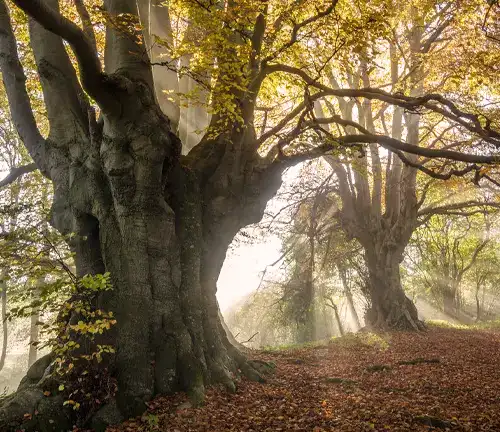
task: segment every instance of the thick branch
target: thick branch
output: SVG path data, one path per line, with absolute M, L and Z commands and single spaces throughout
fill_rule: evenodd
M 119 72 L 124 73 L 128 76 L 147 84 L 151 91 L 154 91 L 153 76 L 148 54 L 145 45 L 141 40 L 141 35 L 138 2 L 135 0 L 105 0 L 104 3 L 107 14 L 106 39 L 105 60 L 106 72 L 111 73 L 115 73 Z
M 470 154 L 444 149 L 430 149 L 407 143 L 397 139 L 383 135 L 373 134 L 358 123 L 348 120 L 343 119 L 337 115 L 326 118 L 316 118 L 312 121 L 306 122 L 302 125 L 311 127 L 315 124 L 324 124 L 335 123 L 344 126 L 349 126 L 354 128 L 360 132 L 360 134 L 348 135 L 340 136 L 335 138 L 336 144 L 352 146 L 353 144 L 368 143 L 376 143 L 389 150 L 394 152 L 401 151 L 412 154 L 432 158 L 441 158 L 460 162 L 488 164 L 495 164 L 500 163 L 500 155 L 493 155 L 487 156 Z M 331 144 L 329 150 L 333 149 Z M 326 147 L 320 146 L 324 149 Z
M 88 115 L 88 103 L 77 77 L 77 74 L 68 54 L 61 37 L 46 29 L 34 19 L 30 17 L 29 26 L 30 44 L 32 48 L 43 93 L 43 97 L 50 126 L 49 141 L 58 143 L 58 147 L 64 147 L 75 140 L 75 136 L 88 135 L 89 120 Z M 56 12 L 59 13 L 59 0 L 45 0 L 45 4 Z
M 480 166 L 475 164 L 469 165 L 462 169 L 452 169 L 445 173 L 433 171 L 433 170 L 428 168 L 422 163 L 415 162 L 406 157 L 402 151 L 392 150 L 399 158 L 405 165 L 419 170 L 429 176 L 436 179 L 443 180 L 448 180 L 454 176 L 459 177 L 463 176 L 470 172 L 475 171 L 476 173 L 480 173 Z M 423 202 L 421 198 L 419 206 Z M 425 193 L 422 197 L 425 198 Z
M 393 138 L 381 135 L 370 134 L 368 135 L 349 135 L 338 137 L 338 141 L 342 144 L 367 143 L 378 143 L 383 147 L 391 151 L 398 150 L 417 155 L 433 158 L 440 158 L 452 160 L 460 162 L 490 164 L 495 164 L 500 163 L 500 155 L 492 155 L 488 156 L 469 154 L 455 151 L 447 150 L 431 149 L 409 144 L 402 141 L 397 140 Z
M 0 65 L 4 86 L 6 91 L 12 118 L 18 133 L 25 146 L 33 159 L 45 175 L 48 175 L 45 157 L 45 141 L 38 130 L 26 89 L 25 83 L 26 79 L 23 69 L 18 57 L 16 42 L 12 29 L 8 10 L 4 0 L 0 0 Z
M 83 1 L 84 0 L 73 0 L 76 8 L 81 20 L 83 29 L 84 32 L 94 49 L 97 54 L 97 45 L 94 31 L 90 15 Z
M 50 31 L 58 35 L 68 42 L 72 48 L 78 61 L 82 83 L 85 89 L 99 104 L 103 109 L 111 109 L 115 103 L 113 98 L 107 97 L 104 84 L 104 80 L 105 76 L 102 72 L 100 62 L 90 40 L 78 26 L 50 8 L 41 0 L 14 0 L 14 3 L 45 28 Z

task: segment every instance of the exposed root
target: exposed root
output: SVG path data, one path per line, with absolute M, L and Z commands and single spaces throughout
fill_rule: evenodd
M 380 330 L 385 331 L 389 330 L 412 331 L 426 331 L 427 327 L 424 322 L 418 319 L 418 312 L 412 301 L 405 296 L 403 303 L 390 303 L 387 308 L 373 306 L 367 310 L 365 318 L 367 325 L 367 330 Z
M 137 415 L 137 409 L 146 409 L 146 399 L 137 395 L 119 392 L 96 411 L 89 412 L 87 416 L 68 407 L 63 406 L 65 396 L 57 390 L 61 382 L 51 374 L 51 365 L 53 357 L 49 355 L 40 359 L 31 367 L 16 393 L 5 398 L 0 407 L 0 431 L 15 431 L 22 429 L 27 431 L 54 432 L 71 429 L 72 425 L 76 424 L 80 427 L 89 427 L 97 431 L 104 431 L 107 426 L 119 423 L 129 416 Z M 187 391 L 192 406 L 203 405 L 205 398 L 205 385 L 210 384 L 219 384 L 224 386 L 228 392 L 234 393 L 237 388 L 238 375 L 257 382 L 265 382 L 265 375 L 273 372 L 276 366 L 272 363 L 256 360 L 248 360 L 240 350 L 223 340 L 223 344 L 213 357 L 206 353 L 206 364 L 202 361 L 197 361 L 193 353 L 185 354 L 183 363 L 177 358 L 177 373 L 179 388 Z M 132 414 L 128 411 L 125 416 L 123 409 L 132 405 L 137 408 Z

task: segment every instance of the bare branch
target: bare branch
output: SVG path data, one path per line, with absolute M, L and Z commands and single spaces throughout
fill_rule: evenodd
M 362 143 L 376 143 L 387 149 L 396 153 L 401 157 L 405 159 L 405 163 L 409 163 L 408 159 L 401 155 L 400 152 L 404 152 L 420 156 L 432 158 L 439 158 L 474 164 L 496 164 L 500 163 L 500 155 L 475 155 L 451 150 L 426 148 L 404 142 L 394 138 L 383 135 L 373 134 L 358 123 L 350 120 L 346 120 L 337 115 L 326 118 L 316 118 L 311 121 L 302 122 L 302 130 L 294 132 L 294 137 L 300 135 L 307 127 L 311 128 L 315 125 L 334 123 L 357 129 L 361 134 L 347 135 L 335 137 L 330 137 L 333 142 L 324 144 L 315 148 L 305 155 L 297 155 L 293 157 L 306 157 L 303 160 L 321 156 L 325 152 L 332 151 L 336 145 L 349 147 L 358 145 Z M 321 129 L 322 133 L 326 134 L 325 130 Z M 473 171 L 473 167 L 466 172 Z
M 299 31 L 308 25 L 313 23 L 331 14 L 334 10 L 339 0 L 332 0 L 329 6 L 323 11 L 319 11 L 314 15 L 298 23 L 294 24 L 291 34 L 290 39 L 275 52 L 267 56 L 263 59 L 262 64 L 264 65 L 271 61 L 275 59 L 281 54 L 291 47 L 298 41 Z
M 423 163 L 419 163 L 411 160 L 404 155 L 404 153 L 396 150 L 392 150 L 399 158 L 405 165 L 415 168 L 421 171 L 431 177 L 437 179 L 444 180 L 448 180 L 454 176 L 459 177 L 463 176 L 468 173 L 474 171 L 479 174 L 481 166 L 474 164 L 470 165 L 462 169 L 453 169 L 445 173 L 439 172 L 434 171 L 426 167 Z M 422 197 L 425 198 L 425 193 Z M 422 204 L 420 202 L 419 206 Z
M 474 200 L 470 200 L 465 202 L 455 203 L 434 207 L 429 207 L 422 209 L 418 212 L 418 216 L 431 215 L 436 215 L 438 214 L 443 215 L 450 214 L 455 211 L 468 209 L 475 208 L 488 207 L 494 209 L 500 209 L 500 203 L 478 201 Z
M 328 87 L 310 76 L 303 70 L 292 66 L 280 64 L 274 64 L 265 66 L 265 73 L 270 74 L 276 72 L 283 72 L 298 76 L 309 86 L 318 89 L 318 93 L 311 95 L 310 99 L 313 101 L 321 97 L 327 96 L 374 99 L 382 101 L 405 109 L 411 112 L 416 112 L 423 108 L 441 114 L 449 120 L 460 125 L 470 132 L 477 135 L 486 141 L 500 147 L 500 133 L 491 129 L 491 122 L 486 118 L 486 125 L 483 127 L 478 115 L 473 114 L 462 111 L 451 101 L 438 94 L 429 94 L 417 97 L 408 96 L 398 93 L 392 94 L 379 89 L 372 88 L 350 89 L 336 89 Z
M 240 342 L 241 344 L 250 343 L 254 337 L 258 335 L 260 333 L 258 332 L 257 332 L 251 336 L 248 340 L 241 342 Z
M 32 164 L 25 165 L 18 167 L 12 168 L 8 175 L 1 180 L 0 181 L 0 189 L 16 181 L 17 179 L 25 174 L 30 173 L 38 169 L 37 165 L 34 163 L 30 163 Z
M 397 150 L 406 152 L 412 154 L 433 158 L 440 158 L 452 160 L 460 162 L 488 164 L 496 164 L 500 163 L 500 155 L 493 155 L 487 156 L 470 154 L 449 150 L 432 149 L 416 146 L 387 136 L 371 134 L 365 135 L 349 135 L 338 137 L 339 142 L 342 144 L 365 143 L 377 143 L 387 149 L 392 151 Z
M 73 0 L 74 3 L 81 20 L 82 24 L 83 30 L 85 34 L 91 43 L 97 55 L 97 45 L 94 31 L 90 15 L 83 1 L 84 0 Z
M 431 48 L 433 43 L 436 42 L 444 30 L 450 25 L 453 20 L 453 18 L 449 18 L 436 28 L 434 32 L 423 42 L 421 47 L 420 50 L 421 53 L 427 53 L 429 52 Z

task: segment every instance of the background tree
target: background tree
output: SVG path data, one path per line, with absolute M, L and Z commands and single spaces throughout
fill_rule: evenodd
M 371 305 L 365 318 L 370 325 L 377 327 L 421 328 L 416 308 L 403 292 L 399 268 L 405 248 L 418 224 L 418 219 L 430 214 L 447 212 L 446 206 L 426 203 L 428 189 L 435 183 L 416 179 L 419 170 L 435 178 L 445 180 L 454 175 L 465 175 L 470 167 L 460 170 L 453 164 L 436 166 L 434 160 L 396 151 L 385 155 L 375 144 L 370 146 L 363 158 L 351 160 L 328 157 L 339 184 L 338 192 L 342 203 L 337 215 L 346 234 L 357 239 L 363 247 L 369 278 L 368 288 Z M 378 85 L 389 86 L 395 91 L 404 91 L 416 97 L 430 91 L 455 91 L 435 80 L 433 61 L 447 49 L 445 39 L 456 31 L 453 25 L 460 11 L 451 3 L 427 2 L 424 6 L 412 3 L 401 5 L 400 24 L 392 23 L 393 33 L 385 38 L 385 51 L 379 48 L 380 42 L 360 54 L 357 58 L 346 60 L 342 67 L 333 71 L 330 77 L 332 84 L 339 89 L 344 82 L 354 90 Z M 315 113 L 326 134 L 332 133 L 333 129 L 325 125 L 332 117 L 337 119 L 337 124 L 348 133 L 373 134 L 380 129 L 398 141 L 404 136 L 409 143 L 430 148 L 462 148 L 470 143 L 450 132 L 448 123 L 439 116 L 423 119 L 417 113 L 397 108 L 389 112 L 387 106 L 367 99 L 362 103 L 338 97 L 334 100 L 326 98 L 315 105 Z M 377 61 L 391 64 L 385 71 L 377 71 Z M 465 207 L 482 204 L 466 202 Z
M 472 215 L 434 216 L 423 225 L 416 230 L 409 253 L 408 259 L 411 263 L 412 273 L 416 276 L 411 279 L 415 284 L 425 288 L 427 294 L 434 298 L 434 302 L 448 315 L 461 321 L 470 321 L 464 310 L 464 291 L 467 277 L 469 272 L 477 272 L 474 290 L 478 291 L 488 277 L 488 273 L 476 267 L 481 260 L 493 259 L 492 253 L 497 247 L 496 241 L 492 237 L 490 231 L 492 216 L 481 212 Z M 416 251 L 416 256 L 412 257 Z
M 3 299 L 3 324 L 4 330 L 9 326 L 13 335 L 8 346 L 10 350 L 18 344 L 26 346 L 27 364 L 36 360 L 38 350 L 41 320 L 50 321 L 53 316 L 50 312 L 51 307 L 45 307 L 53 298 L 54 291 L 59 291 L 66 278 L 63 266 L 70 262 L 63 240 L 54 230 L 49 228 L 47 222 L 50 205 L 51 185 L 38 173 L 34 173 L 25 150 L 16 133 L 15 129 L 7 115 L 1 123 L 1 165 L 7 176 L 3 179 L 0 191 L 0 259 L 4 284 L 9 290 L 9 299 L 7 308 L 7 295 Z M 8 371 L 5 371 L 5 383 L 9 388 L 19 375 L 26 371 L 20 363 L 26 361 L 24 358 L 10 358 Z M 28 341 L 22 335 L 21 329 L 26 329 L 25 334 L 31 334 L 30 346 L 26 345 Z M 4 331 L 4 343 L 7 348 L 7 333 Z M 31 315 L 31 325 L 26 321 Z M 39 285 L 43 279 L 47 284 Z M 19 171 L 18 167 L 27 167 Z M 6 357 L 7 349 L 2 354 Z
M 187 390 L 195 403 L 202 402 L 206 383 L 221 383 L 234 391 L 234 376 L 240 371 L 254 379 L 261 379 L 255 368 L 228 340 L 220 322 L 216 297 L 216 284 L 230 241 L 241 228 L 260 219 L 267 202 L 278 190 L 283 170 L 292 165 L 346 147 L 362 152 L 363 143 L 380 144 L 390 150 L 464 162 L 466 172 L 477 172 L 479 177 L 489 177 L 474 164 L 497 162 L 494 150 L 500 139 L 491 122 L 482 122 L 439 95 L 392 94 L 379 89 L 330 87 L 325 72 L 334 57 L 366 49 L 365 42 L 387 32 L 380 24 L 381 17 L 392 14 L 389 2 L 370 2 L 362 8 L 333 0 L 294 2 L 229 2 L 224 9 L 214 2 L 175 1 L 163 8 L 138 8 L 136 0 L 106 0 L 96 27 L 81 1 L 60 10 L 58 0 L 14 0 L 15 4 L 28 14 L 29 41 L 41 85 L 50 131 L 45 137 L 37 127 L 25 83 L 25 65 L 20 63 L 8 5 L 0 1 L 0 65 L 14 125 L 36 166 L 53 184 L 51 223 L 66 238 L 75 253 L 77 278 L 110 272 L 114 289 L 99 296 L 96 303 L 115 314 L 117 323 L 105 337 L 114 341 L 117 353 L 108 357 L 107 366 L 118 387 L 117 397 L 99 412 L 84 415 L 86 421 L 114 422 L 141 412 L 152 395 Z M 409 118 L 438 112 L 486 150 L 481 154 L 418 147 L 418 142 L 380 135 L 354 125 L 361 134 L 341 133 L 325 140 L 313 112 L 314 101 L 328 96 L 379 100 L 407 110 Z M 189 66 L 193 78 L 200 69 L 208 79 L 210 125 L 198 144 L 184 157 L 175 121 L 162 112 L 159 94 L 165 90 L 155 78 L 156 60 L 144 36 L 143 31 L 154 32 L 152 10 L 182 22 L 174 36 L 186 42 L 169 50 L 171 59 L 159 64 L 182 73 L 179 61 L 183 46 L 192 57 Z M 35 383 L 9 398 L 0 409 L 0 426 L 11 425 L 26 412 L 32 412 L 43 397 L 43 385 Z M 59 400 L 51 397 L 38 407 L 33 429 L 46 420 Z M 35 381 L 43 376 L 32 368 L 29 376 Z M 401 296 L 395 295 L 389 302 L 401 305 Z M 335 116 L 322 122 L 344 123 Z M 197 37 L 184 37 L 189 29 Z M 72 48 L 70 56 L 63 41 Z M 168 48 L 168 40 L 158 39 Z

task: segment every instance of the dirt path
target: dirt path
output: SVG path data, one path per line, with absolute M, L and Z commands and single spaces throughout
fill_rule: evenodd
M 169 431 L 174 432 L 273 431 L 419 431 L 436 430 L 465 431 L 500 431 L 500 332 L 433 328 L 425 334 L 393 333 L 379 337 L 368 335 L 351 336 L 325 346 L 292 350 L 254 353 L 253 357 L 274 362 L 277 366 L 274 374 L 270 375 L 265 385 L 242 381 L 236 394 L 230 395 L 219 389 L 209 389 L 206 406 L 197 409 L 187 408 L 184 395 L 158 399 L 151 403 L 150 411 L 141 418 L 108 431 Z

